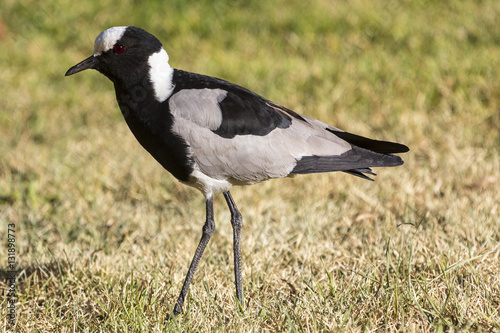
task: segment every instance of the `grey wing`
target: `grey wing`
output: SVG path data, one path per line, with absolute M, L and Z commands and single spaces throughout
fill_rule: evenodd
M 245 100 L 239 95 L 237 101 L 243 100 L 246 104 L 238 103 L 225 89 L 192 89 L 182 91 L 171 97 L 169 106 L 174 118 L 173 131 L 183 138 L 189 144 L 192 157 L 200 171 L 211 178 L 227 180 L 234 184 L 250 184 L 273 178 L 285 177 L 291 174 L 338 171 L 345 171 L 359 176 L 363 173 L 371 173 L 369 166 L 390 166 L 402 164 L 401 159 L 397 156 L 385 153 L 379 153 L 350 143 L 336 134 L 345 132 L 312 118 L 300 115 L 264 99 L 253 96 L 251 101 Z M 259 119 L 254 119 L 257 115 L 252 116 L 252 112 L 244 113 L 250 102 L 253 110 L 259 107 L 266 112 L 258 113 Z M 231 131 L 232 136 L 223 135 L 219 129 L 226 125 L 225 131 Z M 232 113 L 228 106 L 239 109 Z M 362 144 L 359 136 L 354 136 Z M 378 142 L 364 138 L 368 142 Z M 266 131 L 262 130 L 262 126 L 266 126 Z M 266 121 L 266 116 L 272 120 Z

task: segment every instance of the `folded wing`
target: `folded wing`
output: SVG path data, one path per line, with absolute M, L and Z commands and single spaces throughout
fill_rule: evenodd
M 170 111 L 174 117 L 173 131 L 184 138 L 191 148 L 193 157 L 202 173 L 216 179 L 227 179 L 236 184 L 249 184 L 272 178 L 285 177 L 292 174 L 299 174 L 340 171 L 369 179 L 365 174 L 372 174 L 370 167 L 397 166 L 403 163 L 400 157 L 392 154 L 409 151 L 407 147 L 401 144 L 370 139 L 342 131 L 312 118 L 301 115 L 269 101 L 246 89 L 223 80 L 202 76 L 202 79 L 193 80 L 204 85 L 181 87 L 178 94 L 174 91 L 169 103 Z

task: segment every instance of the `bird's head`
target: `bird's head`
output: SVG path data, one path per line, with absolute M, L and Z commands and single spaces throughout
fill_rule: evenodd
M 135 76 L 148 73 L 148 61 L 151 55 L 164 51 L 164 60 L 168 62 L 168 56 L 162 47 L 161 43 L 156 37 L 144 30 L 136 27 L 125 26 L 123 27 L 112 27 L 100 33 L 95 40 L 93 55 L 72 67 L 66 72 L 66 76 L 72 75 L 87 69 L 94 69 L 102 73 L 114 82 L 122 80 L 133 80 Z
M 155 36 L 140 28 L 128 26 L 110 28 L 100 33 L 95 40 L 93 55 L 72 67 L 66 72 L 66 76 L 72 75 L 87 69 L 94 69 L 105 75 L 115 84 L 128 89 L 139 86 L 144 86 L 151 83 L 157 101 L 164 101 L 171 93 L 173 88 L 172 83 L 172 75 L 173 71 L 168 62 L 169 58 L 161 43 Z

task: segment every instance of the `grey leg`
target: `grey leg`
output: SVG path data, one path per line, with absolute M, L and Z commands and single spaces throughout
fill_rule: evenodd
M 203 233 L 200 241 L 196 250 L 192 261 L 185 279 L 181 292 L 179 296 L 176 304 L 174 308 L 174 315 L 181 314 L 184 301 L 188 291 L 189 285 L 193 277 L 196 270 L 198 264 L 203 254 L 204 250 L 210 239 L 212 235 L 215 228 L 214 216 L 213 211 L 213 197 L 211 196 L 206 199 L 206 221 L 203 227 Z
M 231 213 L 231 223 L 233 228 L 234 250 L 234 270 L 235 276 L 236 294 L 237 298 L 242 305 L 243 303 L 242 285 L 241 270 L 241 237 L 242 221 L 242 217 L 235 204 L 231 195 L 229 191 L 224 193 L 224 196 Z

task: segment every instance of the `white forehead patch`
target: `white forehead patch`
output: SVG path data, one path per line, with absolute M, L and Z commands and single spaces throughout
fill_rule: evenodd
M 170 67 L 169 62 L 169 58 L 167 53 L 162 47 L 159 51 L 149 56 L 148 63 L 150 67 L 149 74 L 151 84 L 152 83 L 155 96 L 156 100 L 161 103 L 171 96 L 175 86 L 173 83 L 173 74 L 174 70 Z
M 126 26 L 122 26 L 118 27 L 113 27 L 106 30 L 100 33 L 96 39 L 94 45 L 94 51 L 93 55 L 98 56 L 103 53 L 111 49 L 123 35 L 128 27 Z

